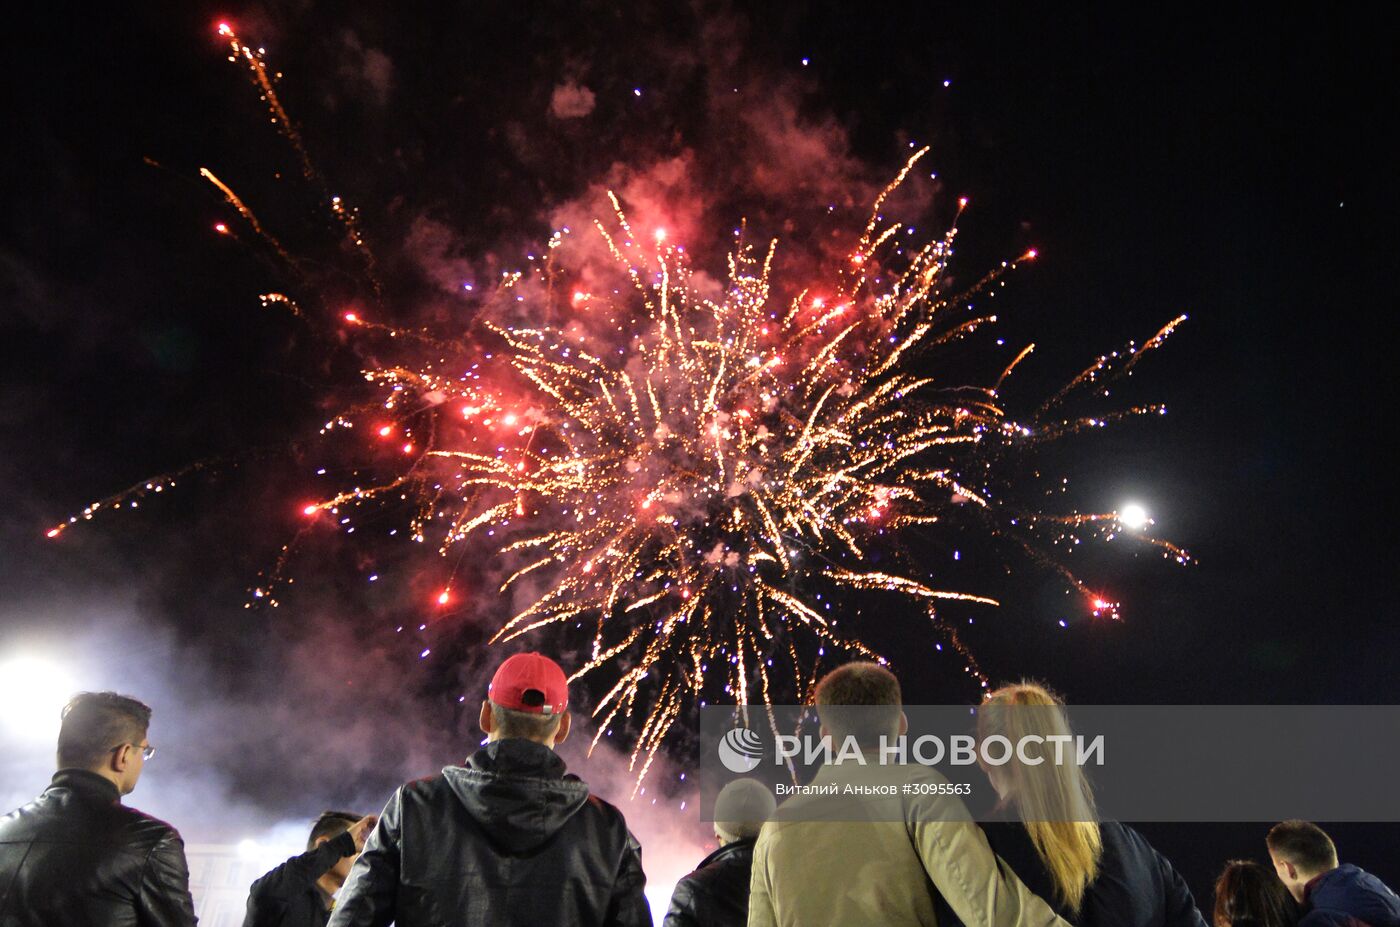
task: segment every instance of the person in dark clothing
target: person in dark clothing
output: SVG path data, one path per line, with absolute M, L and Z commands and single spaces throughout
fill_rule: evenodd
M 1138 832 L 1118 822 L 1098 822 L 1090 785 L 1077 764 L 1053 762 L 1052 738 L 1070 733 L 1061 702 L 1038 684 L 1024 682 L 991 692 L 977 710 L 979 738 L 1001 735 L 1019 747 L 1006 765 L 983 767 L 1000 799 L 1001 818 L 982 825 L 992 849 L 1032 891 L 1048 902 L 1063 919 L 1081 927 L 1206 927 L 1182 876 Z M 1023 740 L 1036 735 L 1045 754 L 1037 756 L 1034 744 Z
M 328 811 L 320 816 L 313 826 L 305 853 L 288 860 L 255 881 L 251 887 L 243 927 L 324 927 L 329 918 L 335 894 L 342 886 L 376 818 L 346 812 Z
M 1296 927 L 1299 917 L 1298 906 L 1282 882 L 1269 867 L 1255 861 L 1233 860 L 1227 863 L 1215 885 L 1215 899 L 1213 913 L 1213 927 Z
M 578 777 L 571 775 L 552 748 L 569 735 L 567 678 L 558 664 L 538 653 L 512 655 L 496 670 L 478 720 L 489 741 L 460 767 L 446 766 L 440 775 L 408 783 L 393 795 L 370 834 L 330 917 L 330 927 L 443 927 L 484 924 L 500 927 L 547 924 L 598 927 L 651 925 L 639 846 L 618 809 L 594 796 Z
M 146 763 L 155 753 L 147 738 L 151 709 L 137 700 L 110 692 L 77 694 L 64 709 L 57 751 L 58 769 L 47 789 L 35 800 L 0 819 L 0 923 L 8 927 L 55 927 L 59 925 L 102 925 L 106 927 L 185 927 L 196 923 L 183 844 L 178 833 L 166 823 L 121 805 L 121 798 L 134 790 Z
M 754 846 L 763 823 L 771 817 L 776 808 L 776 801 L 768 787 L 753 779 L 737 779 L 727 784 L 716 797 L 714 833 L 721 846 L 700 862 L 698 868 L 677 882 L 662 927 L 741 927 L 747 923 L 749 890 Z
M 1339 864 L 1336 848 L 1329 836 L 1315 824 L 1299 820 L 1288 820 L 1275 825 L 1266 836 L 1266 845 L 1279 878 L 1302 907 L 1303 914 L 1298 927 L 1400 927 L 1400 898 L 1377 877 L 1351 864 Z

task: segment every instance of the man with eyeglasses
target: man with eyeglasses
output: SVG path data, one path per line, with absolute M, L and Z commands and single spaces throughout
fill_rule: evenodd
M 167 824 L 121 804 L 121 797 L 132 792 L 155 749 L 146 737 L 152 709 L 135 699 L 111 692 L 78 694 L 64 707 L 57 751 L 57 770 L 48 788 L 35 800 L 0 819 L 0 923 L 10 927 L 99 924 L 109 927 L 183 927 L 196 924 L 183 845 L 179 834 Z

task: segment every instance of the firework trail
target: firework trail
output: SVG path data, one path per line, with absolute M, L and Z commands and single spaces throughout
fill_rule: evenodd
M 1118 612 L 1046 552 L 1057 544 L 1124 532 L 1117 513 L 1049 513 L 1014 505 L 1017 465 L 1032 448 L 1126 416 L 1161 413 L 1158 406 L 1139 406 L 1092 418 L 1065 412 L 1077 395 L 1098 395 L 1165 340 L 1183 319 L 1175 319 L 1145 343 L 1102 356 L 1024 419 L 1009 415 L 998 396 L 1005 381 L 1033 349 L 1029 345 L 987 386 L 950 384 L 929 374 L 932 351 L 948 349 L 996 318 L 971 312 L 970 300 L 1036 253 L 1008 262 L 967 291 L 952 293 L 947 275 L 957 228 L 917 247 L 881 209 L 927 150 L 918 151 L 872 204 L 871 217 L 835 269 L 797 284 L 776 278 L 777 240 L 757 246 L 738 234 L 722 282 L 707 276 L 665 229 L 634 228 L 618 199 L 592 229 L 559 229 L 527 271 L 503 275 L 488 313 L 459 336 L 400 329 L 352 311 L 337 320 L 394 362 L 362 371 L 374 399 L 331 419 L 321 434 L 348 427 L 401 451 L 392 471 L 302 507 L 310 522 L 330 515 L 350 531 L 364 510 L 410 503 L 410 536 L 458 563 L 465 552 L 491 550 L 508 575 L 498 590 L 522 603 L 492 637 L 500 642 L 551 627 L 588 633 L 586 656 L 575 678 L 608 670 L 617 680 L 593 705 L 599 738 L 619 719 L 635 722 L 632 766 L 639 783 L 671 727 L 688 706 L 721 689 L 739 705 L 805 693 L 828 651 L 883 659 L 832 614 L 832 599 L 881 592 L 922 608 L 964 657 L 966 673 L 986 687 L 976 661 L 934 609 L 945 599 L 996 605 L 991 597 L 938 588 L 903 569 L 873 569 L 869 547 L 896 541 L 906 528 L 938 525 L 956 510 L 1063 576 L 1098 614 Z M 220 26 L 263 93 L 276 123 L 316 179 L 304 145 L 276 96 L 261 56 Z M 234 192 L 205 172 L 249 225 L 295 266 Z M 283 563 L 252 594 L 275 606 Z M 1181 563 L 1189 556 L 1170 542 L 1132 533 Z M 125 503 L 122 494 L 92 505 L 68 523 Z M 285 294 L 265 294 L 262 301 L 305 315 Z M 436 597 L 445 606 L 463 593 L 449 580 Z M 330 211 L 344 222 L 337 197 Z

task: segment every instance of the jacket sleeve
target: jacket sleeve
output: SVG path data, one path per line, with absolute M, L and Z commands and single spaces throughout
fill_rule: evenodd
M 645 877 L 641 862 L 641 846 L 629 830 L 626 840 L 605 923 L 611 927 L 651 927 L 652 921 L 650 907 L 644 893 Z
M 312 849 L 281 864 L 257 880 L 250 891 L 243 927 L 261 927 L 281 923 L 289 899 L 308 890 L 343 857 L 356 853 L 352 835 L 347 831 Z
M 138 900 L 138 923 L 143 927 L 191 927 L 197 923 L 192 897 L 189 888 L 189 876 L 183 842 L 177 832 L 170 830 L 159 842 L 147 857 L 142 871 Z
M 768 844 L 766 838 L 770 824 L 765 824 L 755 845 L 752 864 L 750 883 L 750 890 L 747 927 L 776 927 L 777 921 L 772 902 L 768 873 Z
M 355 855 L 354 837 L 346 831 L 305 853 L 290 859 L 275 870 L 283 878 L 296 881 L 302 887 L 312 884 L 333 867 L 344 857 Z
M 678 881 L 671 897 L 667 912 L 663 918 L 662 927 L 700 927 L 695 908 L 695 888 L 688 876 Z
M 397 906 L 401 857 L 402 800 L 403 788 L 399 788 L 387 804 L 370 834 L 335 903 L 328 927 L 387 927 L 394 919 Z
M 952 796 L 922 796 L 905 803 L 906 826 L 930 880 L 959 920 L 970 927 L 1070 927 L 1069 923 L 1057 916 L 1047 902 L 1033 893 L 991 849 L 982 830 L 971 819 L 961 802 Z
M 1167 859 L 1154 849 L 1162 881 L 1165 903 L 1165 916 L 1162 922 L 1163 927 L 1207 927 L 1205 920 L 1195 904 L 1194 898 L 1184 880 Z

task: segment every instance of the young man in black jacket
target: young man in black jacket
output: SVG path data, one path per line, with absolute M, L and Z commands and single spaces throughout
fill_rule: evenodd
M 320 816 L 313 826 L 305 853 L 288 860 L 255 881 L 251 887 L 243 927 L 324 927 L 329 918 L 335 894 L 342 886 L 376 818 L 345 812 L 327 811 Z
M 1303 910 L 1298 927 L 1400 927 L 1400 897 L 1375 876 L 1352 864 L 1340 864 L 1335 846 L 1329 835 L 1314 823 L 1295 819 L 1278 823 L 1267 833 L 1266 844 L 1277 875 Z
M 64 709 L 57 751 L 57 770 L 48 788 L 35 800 L 0 819 L 0 923 L 10 927 L 101 924 L 105 927 L 191 927 L 196 923 L 183 844 L 178 833 L 166 823 L 121 805 L 121 797 L 132 792 L 155 749 L 146 738 L 152 709 L 137 700 L 111 692 L 77 694 Z
M 677 882 L 662 927 L 743 927 L 747 924 L 748 904 L 754 846 L 762 826 L 776 811 L 776 801 L 771 789 L 756 780 L 743 778 L 729 782 L 716 796 L 714 833 L 721 846 L 700 862 L 695 870 Z
M 470 757 L 464 767 L 448 766 L 438 775 L 402 786 L 387 804 L 352 871 L 329 921 L 331 927 L 449 927 L 453 925 L 610 927 L 651 924 L 638 845 L 619 810 L 589 793 L 588 786 L 567 770 L 552 748 L 569 734 L 567 679 L 557 663 L 535 652 L 511 656 L 496 670 L 478 720 L 489 742 Z

